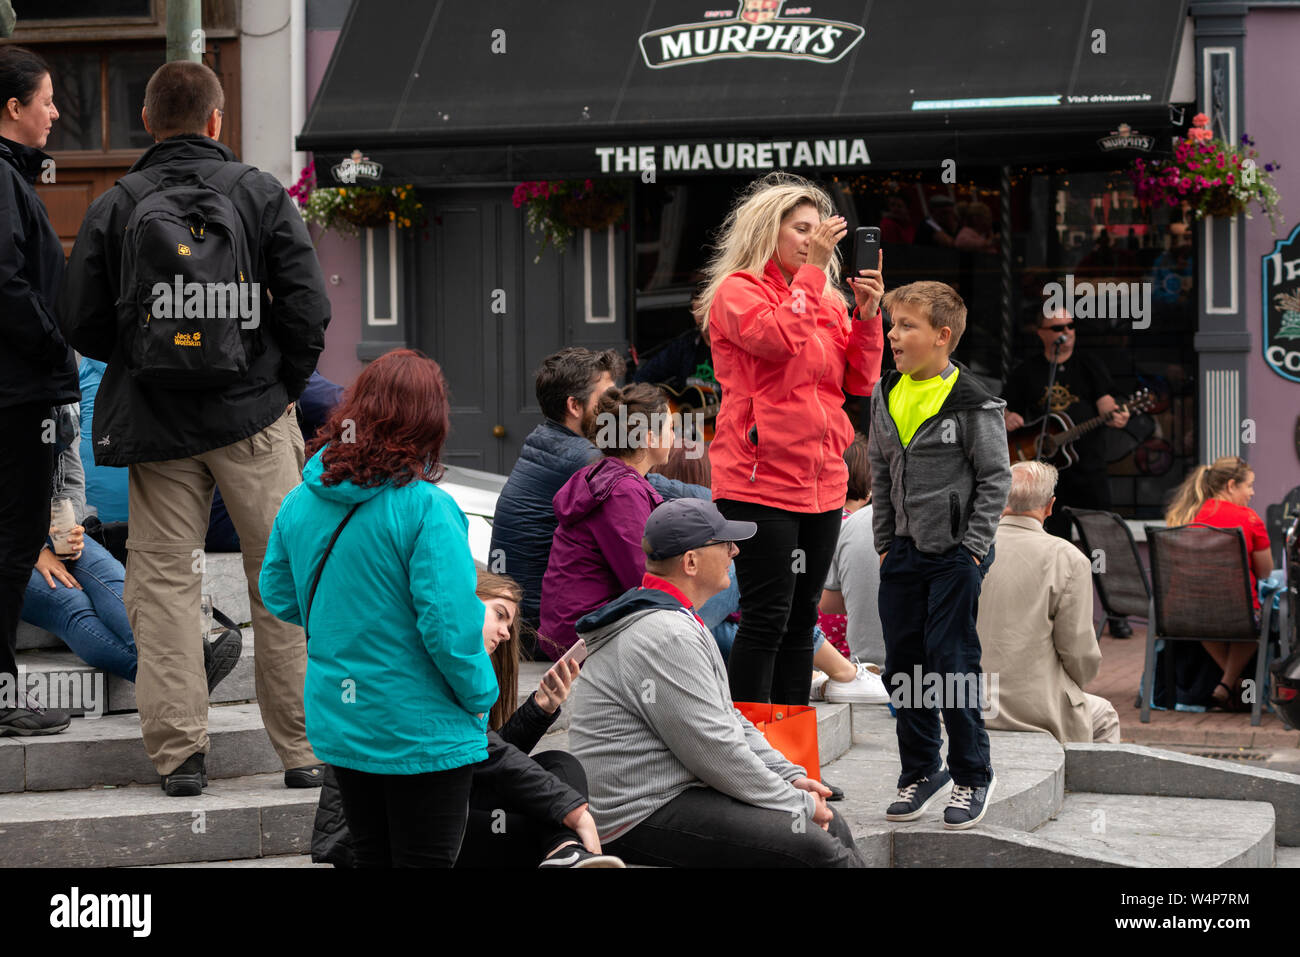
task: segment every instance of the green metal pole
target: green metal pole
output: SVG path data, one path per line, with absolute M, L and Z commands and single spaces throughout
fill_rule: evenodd
M 166 51 L 166 61 L 187 60 L 201 63 L 205 42 L 201 26 L 201 0 L 167 0 L 166 19 L 167 40 Z

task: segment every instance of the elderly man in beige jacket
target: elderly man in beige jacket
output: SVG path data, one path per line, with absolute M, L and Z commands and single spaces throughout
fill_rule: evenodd
M 997 559 L 984 580 L 979 606 L 978 627 L 982 649 L 981 670 L 998 678 L 991 682 L 991 716 L 984 721 L 989 730 L 1046 731 L 1061 741 L 1119 743 L 1119 715 L 1107 700 L 1081 690 L 1097 675 L 1101 660 L 1092 620 L 1093 594 L 1090 562 L 1077 547 L 1044 531 L 1043 522 L 1052 511 L 1058 470 L 1046 463 L 1022 462 L 1012 465 L 1012 486 L 996 535 Z

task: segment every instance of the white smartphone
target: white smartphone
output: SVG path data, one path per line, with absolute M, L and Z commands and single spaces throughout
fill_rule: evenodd
M 572 660 L 580 666 L 587 656 L 587 648 L 584 640 L 579 638 L 576 643 L 569 648 L 565 653 L 556 663 L 557 665 L 564 662 Z

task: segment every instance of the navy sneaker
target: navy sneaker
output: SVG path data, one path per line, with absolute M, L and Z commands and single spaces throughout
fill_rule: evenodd
M 996 782 L 996 775 L 993 775 L 986 787 L 972 787 L 954 784 L 949 803 L 944 813 L 944 828 L 953 830 L 968 829 L 979 823 L 987 811 Z
M 941 796 L 944 788 L 951 782 L 951 775 L 945 767 L 932 776 L 925 777 L 900 789 L 898 793 L 898 799 L 888 807 L 885 815 L 887 820 L 900 822 L 916 820 Z
M 626 867 L 625 863 L 617 856 L 605 854 L 594 854 L 577 845 L 571 845 L 561 849 L 541 862 L 539 869 L 577 869 L 596 868 L 617 869 Z

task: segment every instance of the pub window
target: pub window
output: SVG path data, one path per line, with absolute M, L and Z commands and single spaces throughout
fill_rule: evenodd
M 130 50 L 93 48 L 84 50 L 43 51 L 51 66 L 56 102 L 61 114 L 50 135 L 45 151 L 80 151 L 143 150 L 152 145 L 152 139 L 144 128 L 140 114 L 146 84 L 154 71 L 165 62 L 165 50 L 156 46 L 146 49 Z
M 90 20 L 126 18 L 151 20 L 153 15 L 153 0 L 44 0 L 39 12 L 23 17 L 27 20 Z

